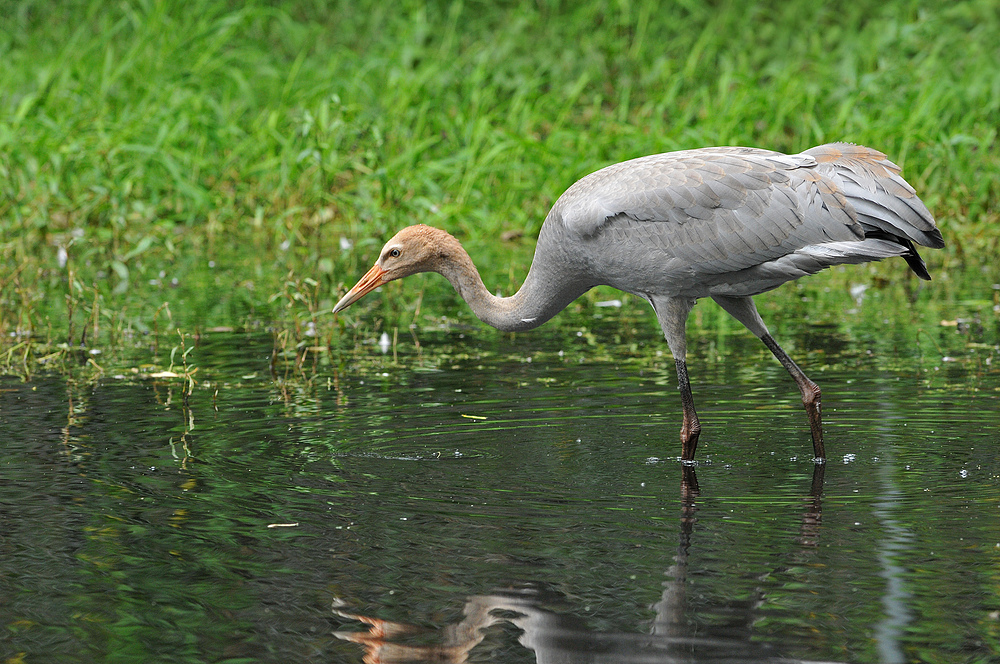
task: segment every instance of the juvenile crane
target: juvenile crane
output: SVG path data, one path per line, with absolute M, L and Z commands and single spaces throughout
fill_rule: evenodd
M 335 314 L 383 284 L 421 271 L 442 273 L 482 321 L 505 332 L 527 330 L 541 325 L 590 288 L 603 284 L 643 297 L 652 305 L 675 361 L 682 407 L 682 460 L 693 460 L 701 428 L 695 408 L 686 363 L 686 318 L 698 298 L 709 297 L 761 339 L 798 385 L 810 426 L 816 461 L 826 458 L 821 421 L 820 390 L 772 338 L 751 297 L 830 266 L 902 257 L 920 279 L 931 279 L 914 245 L 943 248 L 943 238 L 926 206 L 900 174 L 900 168 L 875 149 L 835 142 L 792 155 L 746 147 L 705 148 L 647 156 L 611 165 L 576 181 L 555 203 L 541 227 L 532 264 L 521 288 L 511 297 L 496 297 L 487 290 L 469 256 L 456 239 L 445 231 L 422 225 L 407 226 L 385 244 L 375 265 L 333 308 Z

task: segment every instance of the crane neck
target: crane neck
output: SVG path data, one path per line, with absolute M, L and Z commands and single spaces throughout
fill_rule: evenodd
M 543 225 L 530 269 L 520 289 L 513 296 L 501 297 L 491 294 L 485 286 L 478 271 L 469 255 L 456 239 L 448 260 L 443 262 L 435 269 L 448 280 L 481 321 L 502 331 L 520 331 L 535 328 L 547 321 L 595 284 L 582 277 L 565 256 L 556 242 L 550 240 Z

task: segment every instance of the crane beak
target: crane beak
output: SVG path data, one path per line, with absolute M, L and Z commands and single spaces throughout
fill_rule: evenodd
M 335 314 L 351 305 L 368 293 L 383 284 L 383 276 L 387 273 L 376 263 L 342 299 L 333 308 L 332 313 Z

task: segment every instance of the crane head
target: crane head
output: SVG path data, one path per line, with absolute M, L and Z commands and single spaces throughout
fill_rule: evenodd
M 403 229 L 385 244 L 375 264 L 335 306 L 332 312 L 336 314 L 360 299 L 368 293 L 386 283 L 419 272 L 436 271 L 442 256 L 439 249 L 441 236 L 450 237 L 446 232 L 423 225 L 414 225 Z

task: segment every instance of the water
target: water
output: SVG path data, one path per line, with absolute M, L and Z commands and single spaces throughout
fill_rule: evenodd
M 904 348 L 897 332 L 873 330 L 850 342 L 828 328 L 775 331 L 822 387 L 829 464 L 813 465 L 807 422 L 792 382 L 755 339 L 738 334 L 692 343 L 691 372 L 704 429 L 695 469 L 678 464 L 680 411 L 670 356 L 649 327 L 630 330 L 626 314 L 509 337 L 477 329 L 435 331 L 397 332 L 396 355 L 379 353 L 376 335 L 359 346 L 308 357 L 301 372 L 280 363 L 272 377 L 270 336 L 208 335 L 190 355 L 199 383 L 186 400 L 182 380 L 141 378 L 125 369 L 91 384 L 60 377 L 0 381 L 0 534 L 0 659 L 9 662 L 356 662 L 364 661 L 579 662 L 775 661 L 779 658 L 858 662 L 988 662 L 1000 657 L 1000 375 L 992 362 L 996 346 L 965 338 L 948 347 L 954 328 L 932 331 L 941 353 Z

